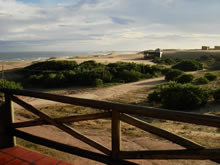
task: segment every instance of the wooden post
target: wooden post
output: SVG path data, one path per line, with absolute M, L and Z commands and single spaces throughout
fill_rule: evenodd
M 113 110 L 112 113 L 112 158 L 117 159 L 119 158 L 119 154 L 121 145 L 120 142 L 121 144 L 121 128 L 120 117 L 120 113 L 116 111 Z
M 5 103 L 0 109 L 0 148 L 3 148 L 12 147 L 16 145 L 14 136 L 12 134 L 11 129 L 12 123 L 14 119 L 14 115 L 13 104 L 10 98 L 10 95 L 6 94 L 5 95 Z

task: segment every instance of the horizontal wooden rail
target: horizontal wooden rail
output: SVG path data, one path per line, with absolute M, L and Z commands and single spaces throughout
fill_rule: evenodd
M 57 118 L 53 119 L 57 122 L 62 123 L 69 123 L 83 121 L 93 120 L 98 119 L 109 118 L 111 117 L 111 113 L 109 112 L 105 112 L 103 113 L 98 113 L 85 115 L 69 116 L 70 117 Z M 20 122 L 14 123 L 12 125 L 13 128 L 20 128 L 27 127 L 38 126 L 50 124 L 45 121 L 40 119 L 36 119 L 38 120 L 33 120 L 24 122 Z
M 216 160 L 220 159 L 220 149 L 185 149 L 183 150 L 161 150 L 151 151 L 153 150 L 147 151 L 121 151 L 119 155 L 119 158 L 124 159 L 165 159 L 186 159 L 197 160 L 201 160 L 216 159 Z
M 20 99 L 14 96 L 11 96 L 11 99 L 16 103 L 20 105 L 29 111 L 40 117 L 40 118 L 53 125 L 67 133 L 72 136 L 80 140 L 89 145 L 106 154 L 109 155 L 111 154 L 111 151 L 105 147 L 98 143 L 85 136 L 84 136 L 77 131 L 72 128 L 72 129 L 64 125 L 63 124 L 56 121 L 48 116 L 42 112 L 41 112 L 35 108 L 33 106 L 26 103 Z
M 90 151 L 82 149 L 65 144 L 64 144 L 50 140 L 40 137 L 32 135 L 28 133 L 16 129 L 11 133 L 14 135 L 25 140 L 41 145 L 51 148 L 68 153 L 80 156 L 86 158 L 98 161 L 104 163 L 108 164 L 123 165 L 136 165 L 136 163 L 128 162 L 130 161 L 121 160 L 117 160 L 113 159 L 109 156 L 108 156 Z
M 211 126 L 220 128 L 220 117 L 216 116 L 208 115 L 204 115 L 193 113 L 189 113 L 170 110 L 156 108 L 143 106 L 130 105 L 126 104 L 108 102 L 106 101 L 102 101 L 86 99 L 70 97 L 66 96 L 62 96 L 51 94 L 27 91 L 23 90 L 5 89 L 1 89 L 2 92 L 12 94 L 26 96 L 33 97 L 55 101 L 74 105 L 78 105 L 107 110 L 115 110 L 122 113 L 132 114 L 155 118 L 162 119 L 191 123 L 202 125 Z

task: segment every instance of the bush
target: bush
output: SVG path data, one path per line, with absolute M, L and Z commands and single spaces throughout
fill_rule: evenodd
M 200 63 L 194 60 L 184 60 L 180 62 L 173 66 L 171 67 L 174 69 L 178 69 L 184 71 L 192 71 L 201 70 L 203 69 L 203 65 Z
M 103 86 L 103 81 L 100 79 L 95 79 L 95 81 L 93 83 L 94 86 L 99 87 Z
M 191 83 L 193 81 L 194 77 L 192 74 L 183 74 L 179 76 L 175 79 L 176 82 L 184 84 L 185 83 Z
M 220 99 L 220 88 L 217 89 L 213 91 L 213 96 L 216 101 L 219 101 Z
M 142 75 L 141 73 L 134 70 L 129 71 L 127 70 L 123 70 L 120 74 L 121 79 L 125 81 L 126 82 L 132 82 L 137 81 L 141 79 Z
M 205 77 L 200 77 L 196 79 L 195 79 L 194 83 L 198 85 L 204 84 L 208 84 L 209 82 L 209 80 Z
M 206 78 L 210 81 L 213 81 L 217 79 L 217 76 L 211 73 L 207 73 L 203 76 Z
M 148 97 L 149 101 L 153 103 L 153 101 L 162 103 L 163 107 L 170 109 L 179 110 L 189 110 L 196 109 L 206 104 L 211 95 L 210 91 L 208 89 L 204 89 L 193 85 L 191 84 L 181 84 L 174 82 L 169 82 L 168 84 L 160 86 L 151 94 Z
M 176 69 L 172 69 L 168 70 L 165 74 L 165 80 L 170 81 L 172 81 L 176 79 L 176 78 L 184 73 L 183 71 Z
M 20 83 L 17 83 L 13 81 L 9 81 L 4 79 L 0 79 L 0 88 L 4 88 L 17 89 L 22 89 L 23 88 Z
M 4 88 L 15 89 L 22 89 L 23 88 L 20 83 L 17 83 L 13 81 L 9 81 L 4 79 L 0 79 L 0 88 Z M 1 94 L 0 92 L 0 96 L 3 96 L 2 92 Z
M 153 92 L 148 95 L 148 98 L 149 102 L 153 102 L 160 103 L 161 101 L 161 97 L 160 93 L 161 95 L 160 90 L 154 90 Z

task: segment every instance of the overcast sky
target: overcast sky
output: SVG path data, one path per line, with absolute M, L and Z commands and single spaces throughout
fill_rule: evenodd
M 199 48 L 203 45 L 208 45 L 212 47 L 215 45 L 220 45 L 220 0 L 0 0 L 0 51 L 94 51 L 117 50 L 140 50 L 160 48 Z

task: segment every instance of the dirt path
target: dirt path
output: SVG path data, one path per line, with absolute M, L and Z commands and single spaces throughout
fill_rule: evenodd
M 149 79 L 131 83 L 123 84 L 115 86 L 104 88 L 97 88 L 85 90 L 86 89 L 81 90 L 77 90 L 61 91 L 62 92 L 57 91 L 54 93 L 72 97 L 83 98 L 87 99 L 100 100 L 104 100 L 121 96 L 126 95 L 126 93 L 137 90 L 142 88 L 149 87 L 149 88 L 156 84 L 158 84 L 164 81 L 164 77 L 158 77 L 160 78 Z M 28 103 L 37 107 L 47 106 L 52 105 L 59 105 L 60 103 L 55 102 L 51 101 L 38 99 L 34 98 L 30 98 L 24 97 L 26 98 L 22 98 L 26 101 L 28 101 Z M 15 106 L 17 108 L 18 108 L 16 104 Z
M 83 98 L 100 100 L 104 100 L 125 95 L 129 92 L 147 87 L 151 88 L 153 85 L 158 84 L 164 81 L 164 77 L 150 79 L 132 83 L 124 84 L 116 86 L 105 88 L 92 89 L 80 91 L 76 92 L 77 91 L 68 91 L 65 93 L 69 96 Z M 127 136 L 122 136 L 122 150 L 136 150 L 159 149 L 180 149 L 181 147 L 165 140 L 159 140 L 152 137 L 135 137 L 125 135 Z M 28 132 L 33 134 L 40 135 L 37 133 L 41 133 L 40 136 L 68 144 L 97 152 L 97 151 L 85 144 L 60 131 L 59 129 L 49 126 L 44 126 L 40 127 L 28 128 L 22 129 Z M 110 141 L 111 143 L 111 136 L 110 132 L 108 132 L 98 129 L 80 129 L 79 131 L 85 135 L 93 139 L 111 149 Z M 194 162 L 186 161 L 181 161 L 155 160 L 137 160 L 136 163 L 146 165 L 144 164 L 151 165 L 173 165 L 177 164 L 184 165 L 190 164 L 201 165 L 210 165 L 214 163 L 207 161 L 192 161 Z M 83 164 L 91 165 L 102 164 L 97 162 L 75 156 L 71 156 L 67 155 L 65 159 L 75 164 L 80 165 L 85 165 Z M 26 98 L 25 100 L 36 107 L 39 107 L 52 105 L 56 106 L 60 103 L 57 103 L 45 100 L 41 100 L 33 98 Z M 15 121 L 22 121 L 25 119 L 21 116 L 17 116 Z M 16 106 L 14 107 L 17 109 L 20 107 Z

